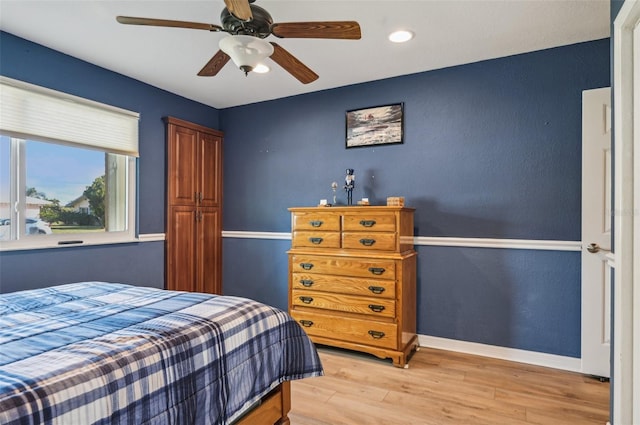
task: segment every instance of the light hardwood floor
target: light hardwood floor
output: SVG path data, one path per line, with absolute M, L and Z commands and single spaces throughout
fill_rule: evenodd
M 325 376 L 292 382 L 292 409 L 290 413 L 291 425 L 406 425 L 457 424 L 472 425 L 577 424 L 606 424 L 609 414 L 609 385 L 581 374 L 489 358 L 433 349 L 422 348 L 411 357 L 408 370 L 393 367 L 391 363 L 368 355 L 319 346 L 319 353 L 325 369 Z

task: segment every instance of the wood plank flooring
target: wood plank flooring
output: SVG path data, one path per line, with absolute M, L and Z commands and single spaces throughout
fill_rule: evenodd
M 369 355 L 320 346 L 319 353 L 325 369 L 325 376 L 292 382 L 292 409 L 290 413 L 291 425 L 430 425 L 434 424 L 497 425 L 551 424 L 558 425 L 593 424 L 604 425 L 609 419 L 609 384 L 580 374 L 501 360 L 427 348 L 422 348 L 411 357 L 408 370 L 393 367 L 390 362 Z

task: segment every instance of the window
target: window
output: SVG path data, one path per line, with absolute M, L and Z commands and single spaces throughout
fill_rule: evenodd
M 135 239 L 135 188 L 138 114 L 9 79 L 0 76 L 1 115 L 0 127 L 0 249 L 22 249 L 130 241 Z

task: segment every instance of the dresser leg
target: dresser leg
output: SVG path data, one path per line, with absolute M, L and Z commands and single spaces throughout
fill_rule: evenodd
M 407 345 L 404 351 L 397 354 L 397 356 L 392 356 L 391 358 L 395 367 L 404 368 L 409 368 L 408 361 L 409 357 L 415 352 L 419 350 L 420 347 L 416 336 L 413 342 Z
M 402 353 L 396 357 L 392 357 L 393 366 L 400 368 L 408 368 L 408 363 L 406 362 L 407 356 L 403 353 Z

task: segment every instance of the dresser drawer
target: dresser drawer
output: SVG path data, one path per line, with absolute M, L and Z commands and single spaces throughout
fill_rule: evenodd
M 320 275 L 308 273 L 297 273 L 292 273 L 292 288 L 295 289 L 320 291 L 356 295 L 361 295 L 376 298 L 395 298 L 395 280 L 390 280 L 355 278 L 341 276 L 327 275 Z
M 343 231 L 358 231 L 391 232 L 397 231 L 396 216 L 392 213 L 373 213 L 369 214 L 365 213 L 361 213 L 357 214 L 345 214 L 343 217 Z
M 335 294 L 305 290 L 300 290 L 294 289 L 292 292 L 292 305 L 309 307 L 360 314 L 369 314 L 374 316 L 387 317 L 395 317 L 395 300 L 385 299 L 377 299 L 351 295 Z
M 396 349 L 397 345 L 397 325 L 392 323 L 378 322 L 372 320 L 368 320 L 340 317 L 336 317 L 319 313 L 312 313 L 293 310 L 291 313 L 292 317 L 301 325 L 308 335 L 342 340 L 347 342 L 356 343 L 392 349 Z
M 306 247 L 329 248 L 340 248 L 340 233 L 327 231 L 294 231 L 292 235 L 292 247 Z
M 382 259 L 372 259 L 348 257 L 340 257 L 301 255 L 296 254 L 291 257 L 293 272 L 302 272 L 324 274 L 339 275 L 353 277 L 358 277 L 388 279 L 395 279 L 396 273 L 396 266 L 395 261 Z
M 344 232 L 342 236 L 342 247 L 349 249 L 364 249 L 380 251 L 395 251 L 397 238 L 396 233 L 383 232 L 379 233 L 369 232 Z
M 320 212 L 312 212 L 308 213 L 299 212 L 292 214 L 292 231 L 301 230 L 311 230 L 334 231 L 340 231 L 340 215 Z

